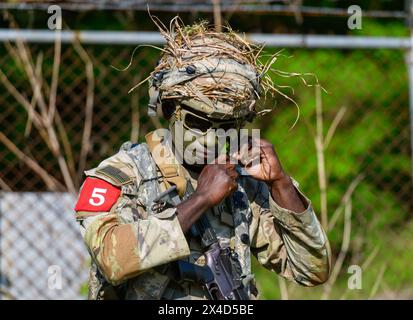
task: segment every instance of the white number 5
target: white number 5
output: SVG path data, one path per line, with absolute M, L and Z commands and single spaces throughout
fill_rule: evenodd
M 107 192 L 107 189 L 99 188 L 94 188 L 90 199 L 89 200 L 89 204 L 93 205 L 94 206 L 98 206 L 102 205 L 105 201 L 105 199 L 103 195 L 104 194 Z

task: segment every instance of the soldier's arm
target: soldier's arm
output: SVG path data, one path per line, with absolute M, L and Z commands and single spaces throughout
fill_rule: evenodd
M 268 269 L 275 272 L 288 279 L 306 286 L 312 286 L 324 283 L 328 279 L 331 267 L 329 243 L 325 233 L 315 214 L 310 201 L 299 189 L 298 183 L 291 179 L 294 183 L 276 186 L 270 186 L 270 190 L 266 183 L 260 182 L 256 199 L 253 209 L 254 221 L 251 226 L 253 235 L 251 245 L 252 251 L 262 265 Z
M 274 181 L 269 184 L 269 189 L 271 193 L 272 198 L 280 207 L 284 208 L 293 212 L 304 212 L 308 206 L 307 199 L 301 198 L 294 185 L 291 179 L 287 174 L 283 174 L 280 178 Z
M 177 216 L 183 232 L 187 233 L 191 227 L 206 211 L 209 207 L 206 197 L 200 193 L 194 193 L 191 197 L 184 201 L 180 203 L 177 207 Z
M 199 176 L 197 188 L 193 195 L 188 199 L 177 206 L 177 211 L 178 219 L 184 232 L 187 232 L 190 228 L 206 211 L 208 209 L 218 204 L 236 190 L 237 186 L 236 179 L 238 175 L 233 164 L 226 163 L 224 164 L 210 164 L 205 166 Z
M 85 189 L 85 184 L 90 183 L 90 179 L 85 183 L 80 193 L 77 208 L 77 219 L 80 224 L 84 241 L 93 259 L 106 279 L 114 285 L 118 284 L 143 272 L 154 267 L 188 256 L 190 252 L 187 242 L 177 217 L 175 208 L 169 208 L 153 215 L 147 215 L 142 207 L 137 207 L 129 196 L 122 194 L 119 188 L 108 184 L 96 185 L 96 181 L 102 184 L 102 180 L 97 179 Z M 94 207 L 91 203 L 102 205 Z
M 234 191 L 237 185 L 235 181 L 237 174 L 233 165 L 214 164 L 206 166 L 199 176 L 196 193 L 175 208 L 168 208 L 156 214 L 148 215 L 143 207 L 136 204 L 135 197 L 123 193 L 122 181 L 98 173 L 95 169 L 86 173 L 95 177 L 88 177 L 81 189 L 78 201 L 76 206 L 77 216 L 86 245 L 93 259 L 101 272 L 110 283 L 116 285 L 149 269 L 188 256 L 190 251 L 184 234 L 199 217 L 210 207 L 214 206 Z M 111 162 L 127 170 L 115 157 Z M 115 178 L 123 174 L 118 172 Z

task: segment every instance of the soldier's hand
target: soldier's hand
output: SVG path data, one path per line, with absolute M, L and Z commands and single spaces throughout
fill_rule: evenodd
M 238 160 L 245 166 L 245 170 L 254 178 L 269 183 L 279 180 L 285 177 L 285 173 L 283 170 L 280 162 L 272 144 L 264 139 L 259 139 L 252 148 L 251 144 L 242 146 L 240 152 L 234 157 Z
M 226 161 L 224 164 L 221 157 L 217 158 L 213 164 L 209 164 L 204 167 L 198 179 L 198 183 L 196 191 L 196 194 L 204 198 L 208 207 L 212 207 L 218 204 L 234 192 L 237 188 L 237 180 L 238 174 L 235 169 L 235 165 L 229 163 L 229 158 L 224 155 Z

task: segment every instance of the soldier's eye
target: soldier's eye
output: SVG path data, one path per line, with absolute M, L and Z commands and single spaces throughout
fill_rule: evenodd
M 204 133 L 208 131 L 212 126 L 212 123 L 209 121 L 205 119 L 198 117 L 195 116 L 191 114 L 187 114 L 185 117 L 184 122 L 185 126 L 190 129 L 197 129 Z

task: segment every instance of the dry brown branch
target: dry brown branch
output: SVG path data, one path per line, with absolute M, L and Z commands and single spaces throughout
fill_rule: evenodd
M 50 88 L 49 101 L 48 115 L 50 125 L 54 121 L 56 109 L 56 98 L 58 85 L 59 75 L 61 56 L 61 30 L 55 30 L 54 54 L 53 65 L 52 76 Z
M 352 195 L 359 183 L 363 180 L 365 175 L 363 174 L 359 174 L 350 184 L 348 188 L 342 198 L 339 206 L 334 212 L 327 228 L 327 232 L 332 230 L 333 229 L 345 206 L 350 200 Z
M 38 78 L 33 65 L 30 51 L 25 43 L 19 37 L 16 40 L 17 51 L 23 63 L 23 66 L 32 88 L 33 92 L 38 98 L 38 103 L 40 111 L 40 115 L 41 123 L 49 138 L 50 146 L 50 150 L 57 159 L 57 161 L 68 191 L 72 193 L 76 192 L 73 180 L 70 174 L 69 168 L 65 158 L 64 157 L 61 152 L 60 144 L 54 126 L 54 116 L 56 112 L 55 106 L 52 107 L 52 113 L 47 111 L 51 109 L 48 108 L 43 94 L 41 89 L 42 79 Z M 60 38 L 56 38 L 56 41 L 60 41 Z M 53 119 L 49 117 L 53 114 Z M 52 90 L 51 91 L 51 95 L 53 95 Z
M 220 0 L 212 0 L 213 7 L 214 21 L 215 28 L 216 32 L 222 32 L 222 22 L 221 7 Z
M 355 189 L 365 175 L 360 173 L 351 183 L 343 197 L 339 206 L 335 211 L 331 219 L 329 219 L 328 211 L 327 196 L 328 178 L 326 170 L 326 150 L 331 142 L 338 126 L 343 119 L 346 109 L 343 107 L 338 111 L 329 127 L 326 135 L 323 134 L 324 129 L 323 108 L 321 91 L 326 91 L 319 85 L 315 85 L 315 103 L 316 123 L 315 128 L 307 119 L 303 119 L 305 124 L 314 138 L 317 160 L 317 168 L 320 196 L 321 218 L 321 223 L 324 229 L 328 232 L 334 227 L 343 210 L 345 211 L 343 237 L 340 252 L 334 265 L 329 279 L 324 287 L 321 298 L 327 300 L 341 270 L 350 244 L 352 207 L 351 206 L 351 197 Z
M 372 251 L 368 257 L 362 265 L 361 268 L 364 270 L 368 268 L 372 262 L 379 252 L 379 246 L 376 246 Z
M 347 109 L 345 107 L 341 107 L 333 120 L 333 121 L 329 128 L 324 141 L 324 149 L 327 149 L 336 130 L 339 124 L 343 118 L 345 113 Z
M 329 223 L 328 211 L 327 194 L 328 180 L 326 172 L 325 155 L 326 150 L 332 139 L 336 130 L 344 115 L 346 110 L 345 106 L 340 108 L 332 122 L 325 137 L 323 133 L 324 126 L 322 96 L 321 95 L 322 87 L 318 85 L 319 86 L 315 86 L 316 108 L 316 126 L 315 131 L 308 121 L 304 122 L 314 136 L 314 141 L 316 150 L 318 178 L 320 194 L 321 223 L 327 232 L 332 229 L 341 213 L 344 206 L 347 202 L 357 186 L 363 178 L 365 176 L 361 174 L 354 179 L 343 197 L 341 204 L 334 213 L 331 221 Z
M 25 44 L 22 39 L 16 37 L 16 42 L 17 52 L 22 62 L 23 68 L 30 83 L 32 88 L 33 94 L 37 96 L 38 100 L 38 103 L 40 111 L 39 115 L 43 118 L 42 121 L 47 124 L 49 124 L 49 120 L 47 116 L 47 105 L 45 101 L 44 97 L 41 91 L 41 87 L 42 81 L 39 82 L 36 76 L 35 72 L 35 68 L 33 64 L 33 60 L 32 60 L 30 51 Z
M 61 51 L 60 36 L 58 35 L 55 42 L 55 51 L 53 68 L 52 81 L 49 99 L 49 107 L 47 106 L 42 89 L 41 65 L 37 63 L 35 68 L 30 51 L 26 43 L 19 38 L 16 38 L 16 49 L 9 45 L 8 47 L 9 51 L 14 58 L 23 68 L 27 76 L 33 92 L 33 97 L 32 102 L 36 102 L 40 112 L 35 111 L 35 106 L 29 102 L 20 94 L 7 78 L 3 72 L 0 73 L 1 80 L 9 91 L 25 108 L 42 137 L 47 144 L 50 150 L 56 158 L 68 191 L 74 193 L 75 189 L 72 177 L 71 176 L 68 164 L 60 149 L 60 143 L 54 127 L 54 123 L 56 112 L 56 95 Z M 6 13 L 5 16 L 9 20 L 12 27 L 18 29 L 18 25 L 10 14 Z
M 37 99 L 36 95 L 33 95 L 29 105 L 30 105 L 28 112 L 27 110 L 28 115 L 24 135 L 26 137 L 28 137 L 31 131 L 33 120 L 34 112 L 35 106 L 36 108 Z M 6 41 L 4 44 L 9 54 L 13 59 L 16 65 L 22 69 L 23 69 L 23 63 L 15 48 L 12 46 L 10 42 Z M 40 67 L 41 69 L 42 58 L 42 54 L 37 55 L 36 64 L 36 70 Z
M 22 69 L 23 69 L 23 63 L 15 48 L 13 47 L 9 41 L 4 42 L 5 49 L 7 50 L 9 55 L 13 58 L 15 63 L 16 63 L 16 66 Z
M 130 140 L 135 143 L 137 143 L 139 138 L 140 124 L 140 114 L 139 101 L 139 97 L 138 93 L 135 93 L 131 98 L 131 131 Z M 139 82 L 139 79 L 136 75 L 134 78 L 134 82 Z
M 16 88 L 10 81 L 3 71 L 0 68 L 0 80 L 5 87 L 16 100 L 25 108 L 26 112 L 31 112 L 32 105 L 31 104 Z M 35 112 L 32 112 L 32 119 L 35 124 L 40 126 L 41 123 L 39 115 Z
M 34 111 L 34 107 L 16 88 L 9 80 L 0 68 L 0 80 L 5 87 L 8 91 L 16 100 L 16 101 L 20 103 L 28 113 L 30 112 L 32 117 L 32 121 L 38 130 L 41 136 L 49 148 L 52 148 L 46 131 L 42 125 L 42 121 L 40 115 Z
M 72 177 L 73 177 L 74 183 L 77 189 L 79 186 L 79 180 L 77 176 L 74 158 L 71 144 L 67 134 L 67 132 L 65 128 L 59 113 L 55 113 L 55 119 L 57 131 L 59 135 L 60 140 L 61 140 L 67 163 L 70 172 Z
M 57 129 L 62 140 L 65 152 L 68 160 L 65 159 L 60 150 L 60 144 L 54 127 L 54 123 L 49 117 L 44 97 L 41 90 L 43 81 L 41 70 L 42 55 L 37 56 L 36 67 L 33 69 L 33 64 L 30 58 L 31 56 L 26 46 L 21 40 L 17 40 L 17 50 L 10 45 L 8 47 L 8 51 L 15 61 L 21 64 L 31 84 L 33 92 L 33 96 L 31 102 L 26 99 L 9 80 L 5 74 L 0 69 L 0 80 L 13 97 L 23 106 L 28 114 L 29 121 L 33 123 L 48 147 L 56 157 L 67 187 L 70 192 L 75 192 L 72 176 L 74 176 L 74 164 L 73 157 L 67 135 L 61 122 L 60 116 L 57 112 L 53 112 L 57 121 Z M 36 111 L 36 103 L 39 106 L 40 112 Z
M 61 120 L 61 118 L 58 112 L 52 112 L 55 114 L 55 118 L 57 129 L 57 131 L 62 142 L 63 148 L 67 161 L 68 167 L 70 171 L 72 177 L 76 178 L 76 172 L 74 163 L 74 159 L 72 149 L 68 138 L 67 133 Z M 42 65 L 43 57 L 43 53 L 41 52 L 37 56 L 35 74 L 37 79 L 41 82 L 41 87 L 44 89 L 45 95 L 52 95 L 51 91 L 48 87 L 47 83 L 43 82 Z M 46 134 L 44 141 L 47 143 L 50 141 Z M 37 102 L 36 96 L 34 94 L 32 101 Z M 76 179 L 76 188 L 79 184 Z M 33 111 L 35 107 L 35 104 L 33 104 Z
M 73 45 L 76 51 L 79 55 L 85 65 L 86 76 L 87 80 L 87 92 L 85 108 L 85 118 L 80 155 L 78 169 L 78 176 L 81 177 L 85 169 L 86 165 L 87 156 L 90 150 L 91 146 L 90 140 L 92 128 L 94 100 L 94 81 L 95 81 L 93 68 L 93 64 L 92 60 L 86 51 L 81 45 L 79 41 L 75 41 Z
M 64 152 L 69 170 L 71 175 L 74 179 L 77 188 L 80 182 L 77 180 L 73 154 L 69 139 L 67 133 L 63 124 L 60 116 L 58 112 L 53 112 L 55 115 L 56 126 L 57 132 L 62 143 Z M 43 57 L 43 52 L 40 52 L 37 57 L 36 62 L 36 66 L 35 71 L 36 79 L 40 82 L 40 86 L 44 91 L 45 96 L 51 96 L 52 94 L 51 90 L 48 86 L 47 82 L 43 81 L 42 67 Z M 44 129 L 37 126 L 36 128 L 39 130 L 43 130 L 44 134 L 42 136 L 50 151 L 52 148 L 49 139 L 49 137 Z M 35 108 L 37 101 L 36 95 L 33 95 L 32 101 L 32 105 L 33 109 L 29 110 L 32 115 Z M 60 51 L 60 48 L 57 50 Z
M 12 190 L 10 186 L 0 177 L 0 186 L 1 190 L 11 192 Z
M 343 235 L 342 243 L 340 252 L 332 270 L 330 277 L 325 286 L 322 294 L 321 299 L 326 300 L 329 296 L 332 288 L 337 279 L 342 267 L 345 258 L 349 247 L 351 234 L 351 227 L 352 205 L 351 200 L 346 203 L 345 208 L 345 217 Z
M 34 111 L 37 101 L 37 99 L 35 95 L 33 95 L 31 100 L 30 103 L 30 108 L 28 111 L 28 116 L 25 128 L 24 134 L 25 138 L 29 137 L 30 133 L 32 128 Z
M 371 299 L 375 296 L 381 284 L 383 277 L 385 271 L 387 267 L 387 263 L 384 263 L 380 269 L 375 282 L 373 286 L 368 299 L 370 300 Z
M 325 229 L 328 224 L 327 199 L 327 179 L 325 167 L 325 150 L 323 130 L 323 115 L 321 94 L 321 90 L 320 86 L 316 86 L 316 130 L 315 143 L 317 159 L 318 178 L 320 193 L 321 220 L 322 225 Z
M 40 166 L 37 162 L 25 154 L 10 140 L 0 131 L 0 141 L 14 154 L 37 174 L 42 178 L 49 190 L 57 190 L 64 191 L 60 183 L 46 171 L 42 168 Z
M 295 19 L 297 23 L 297 24 L 301 25 L 303 22 L 303 16 L 301 10 L 302 4 L 302 0 L 294 0 L 290 1 L 289 5 L 291 9 L 294 14 Z

